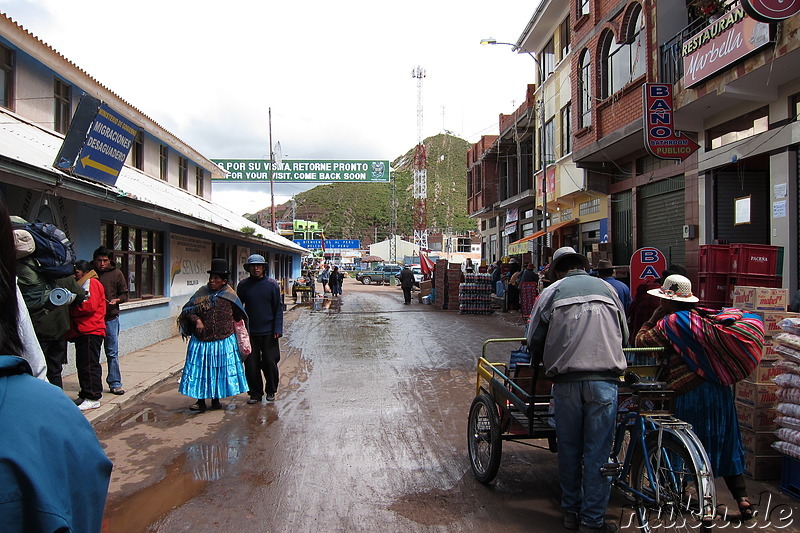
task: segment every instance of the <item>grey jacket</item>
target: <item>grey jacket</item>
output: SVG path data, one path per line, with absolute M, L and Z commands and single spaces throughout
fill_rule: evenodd
M 623 373 L 627 367 L 622 347 L 627 344 L 628 334 L 624 310 L 614 289 L 605 281 L 591 276 L 582 270 L 569 272 L 564 278 L 555 282 L 542 292 L 533 309 L 526 334 L 529 350 L 534 356 L 543 359 L 546 375 L 557 381 L 567 381 L 597 379 L 613 380 Z

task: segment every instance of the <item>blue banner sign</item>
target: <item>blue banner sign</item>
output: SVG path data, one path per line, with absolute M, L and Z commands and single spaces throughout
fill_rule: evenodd
M 356 239 L 325 239 L 325 244 L 324 248 L 327 250 L 334 249 L 352 249 L 356 250 L 360 249 L 360 240 Z M 309 240 L 293 240 L 294 243 L 304 248 L 311 250 L 319 250 L 323 249 L 322 243 L 322 239 L 311 239 Z

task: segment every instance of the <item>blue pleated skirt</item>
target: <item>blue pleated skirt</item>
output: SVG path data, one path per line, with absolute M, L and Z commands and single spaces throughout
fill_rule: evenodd
M 196 399 L 223 398 L 237 395 L 246 392 L 248 388 L 242 363 L 239 358 L 239 352 L 236 338 L 234 334 L 227 338 L 216 341 L 199 341 L 194 335 L 190 339 L 187 350 L 186 360 L 179 386 L 179 393 Z
M 716 477 L 740 474 L 744 471 L 744 451 L 735 406 L 732 388 L 705 381 L 703 385 L 675 398 L 675 417 L 690 423 L 706 450 Z

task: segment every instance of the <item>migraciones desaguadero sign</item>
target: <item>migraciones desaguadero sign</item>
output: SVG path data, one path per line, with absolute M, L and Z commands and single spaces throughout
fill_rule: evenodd
M 800 0 L 741 0 L 742 6 L 749 16 L 759 21 L 768 23 L 781 21 L 800 13 Z
M 226 174 L 226 178 L 219 178 L 214 181 L 231 181 L 250 182 L 267 181 L 271 180 L 281 182 L 389 182 L 389 162 L 376 160 L 285 160 L 273 163 L 271 173 L 268 160 L 212 159 Z
M 92 180 L 114 185 L 127 157 L 138 130 L 135 125 L 125 119 L 100 100 L 84 93 L 79 103 L 62 146 L 53 164 L 58 169 L 71 171 L 80 176 Z
M 673 100 L 673 86 L 669 84 L 662 84 L 646 83 L 643 88 L 644 92 L 644 129 L 646 149 L 655 157 L 663 159 L 684 160 L 699 148 L 698 144 L 691 139 L 675 131 L 673 120 L 674 111 Z
M 771 42 L 769 24 L 759 22 L 748 16 L 741 4 L 737 5 L 698 33 L 683 42 L 682 50 L 684 75 L 684 86 L 688 88 L 699 83 L 710 76 Z

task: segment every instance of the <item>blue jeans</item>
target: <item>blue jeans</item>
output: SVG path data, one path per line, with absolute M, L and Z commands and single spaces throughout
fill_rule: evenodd
M 103 342 L 107 363 L 107 376 L 106 380 L 109 388 L 121 388 L 122 386 L 118 357 L 119 317 L 105 322 L 106 328 L 106 335 Z
M 559 479 L 562 492 L 562 506 L 565 511 L 578 514 L 582 524 L 592 527 L 599 527 L 603 525 L 611 487 L 611 479 L 600 472 L 601 466 L 609 461 L 615 426 L 618 386 L 614 383 L 602 381 L 575 381 L 554 384 L 553 391 L 558 452 Z

